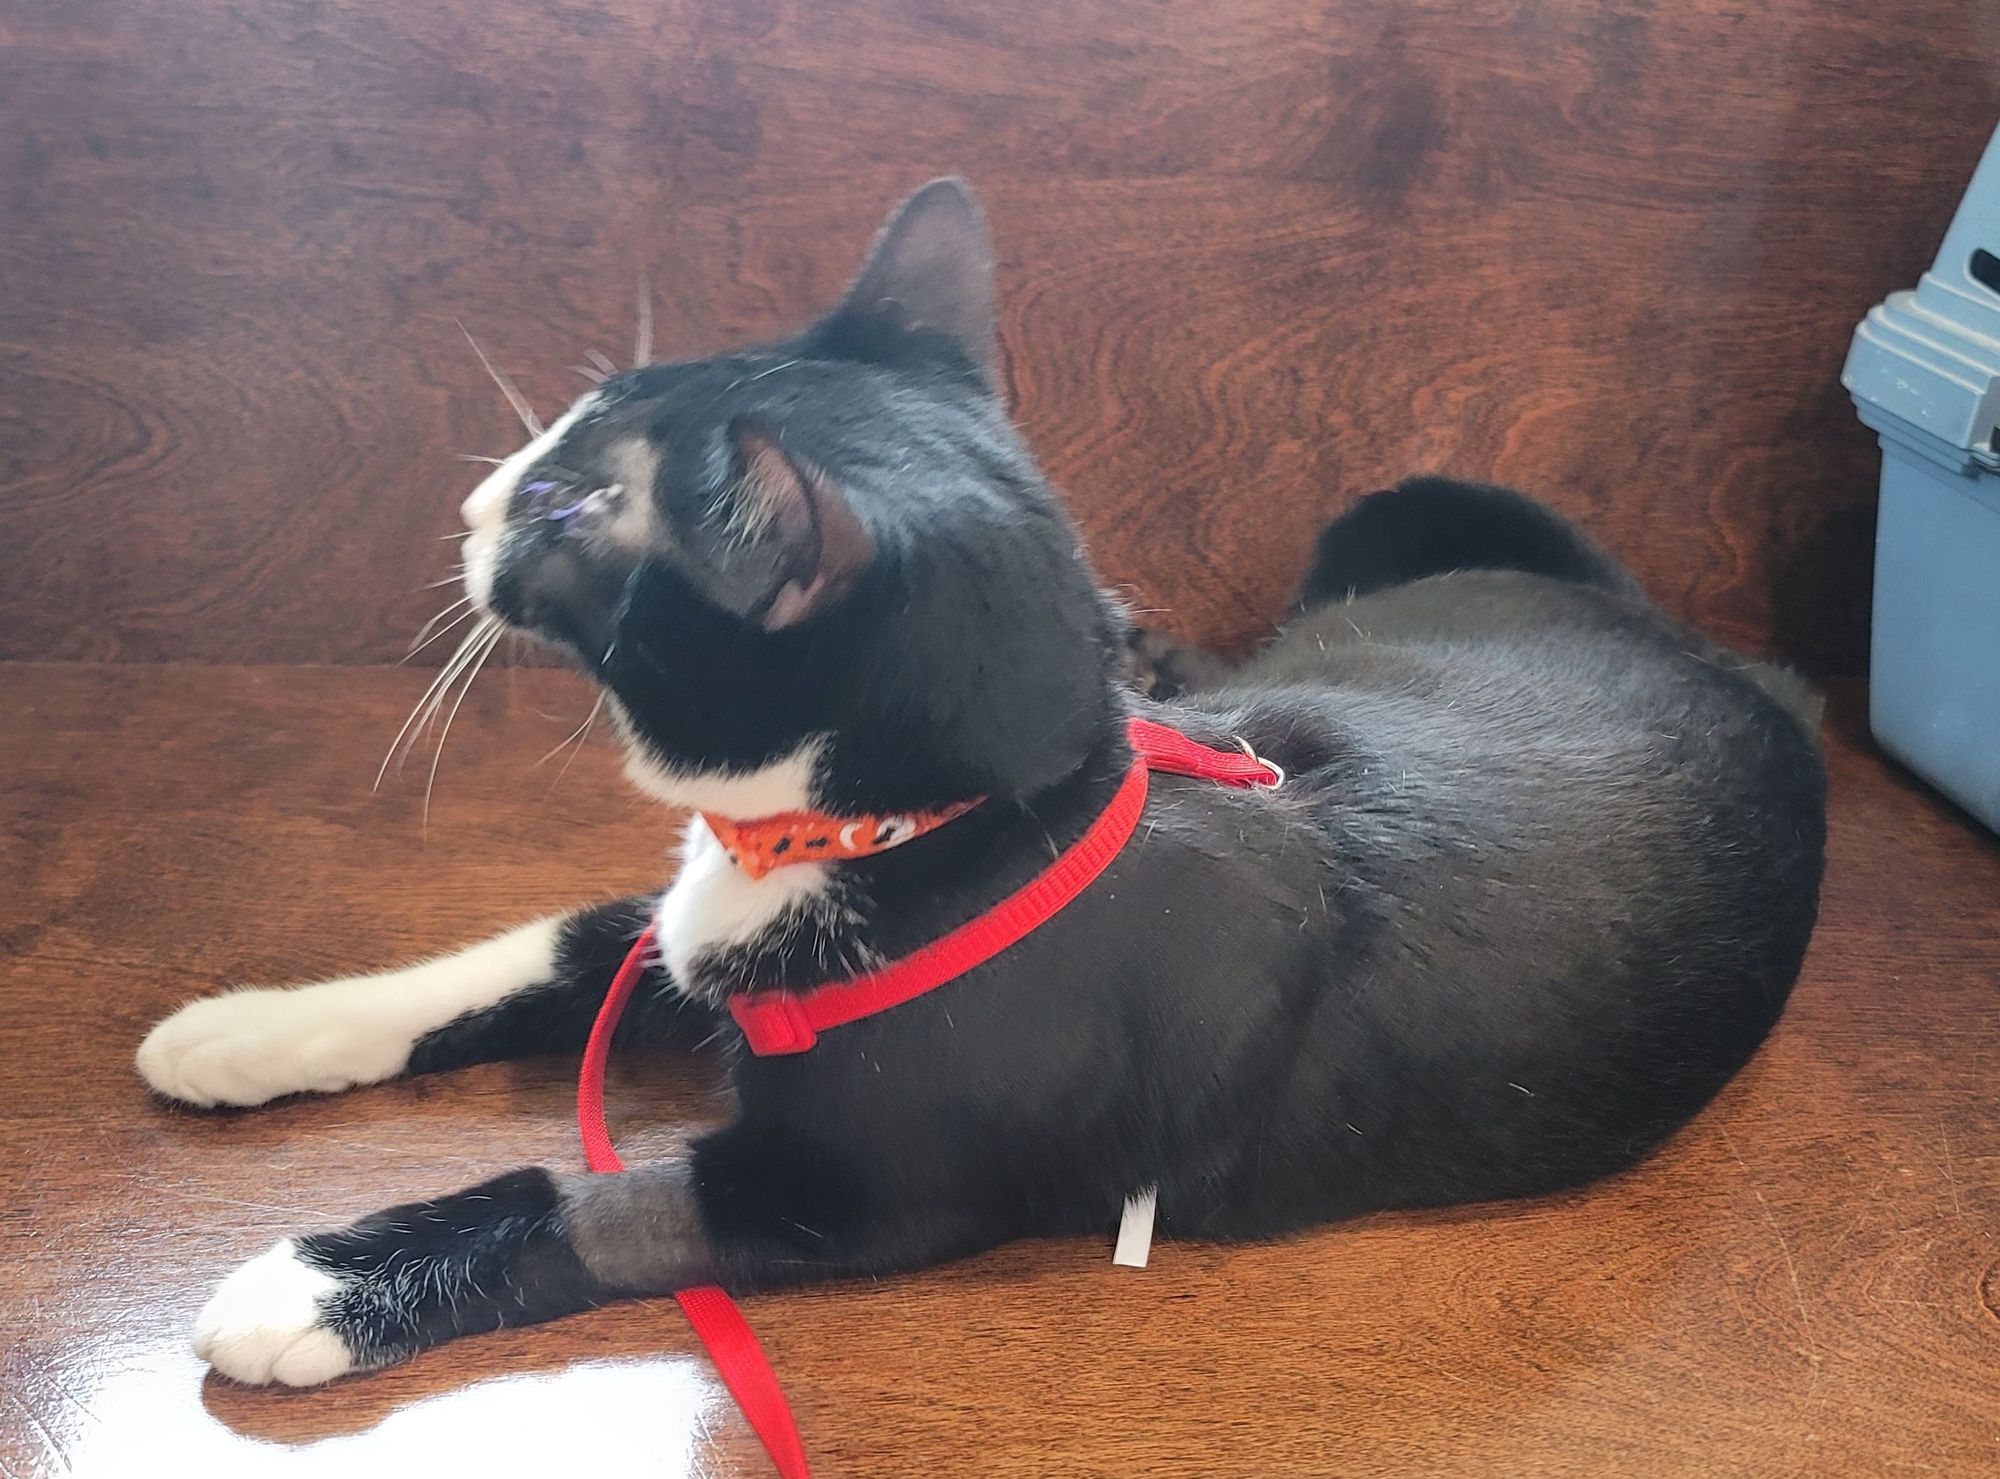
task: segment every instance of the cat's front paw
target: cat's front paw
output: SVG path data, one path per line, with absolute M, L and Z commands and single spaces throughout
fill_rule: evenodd
M 332 1092 L 393 1076 L 408 1056 L 409 1036 L 385 1030 L 325 987 L 236 991 L 192 1002 L 158 1024 L 137 1049 L 136 1067 L 149 1086 L 164 1097 L 199 1106 L 253 1106 L 296 1092 Z
M 327 1323 L 330 1300 L 341 1290 L 340 1280 L 302 1260 L 295 1242 L 287 1238 L 237 1269 L 224 1280 L 198 1316 L 193 1333 L 194 1352 L 222 1374 L 245 1384 L 317 1385 L 347 1373 L 359 1364 L 343 1338 Z

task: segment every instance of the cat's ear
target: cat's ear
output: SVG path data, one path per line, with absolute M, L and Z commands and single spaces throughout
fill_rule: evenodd
M 723 564 L 712 593 L 725 607 L 773 632 L 798 625 L 846 593 L 874 557 L 873 541 L 842 490 L 828 476 L 789 455 L 774 437 L 741 418 L 731 424 L 727 433 L 734 464 L 729 516 L 734 536 L 724 541 Z
M 968 185 L 956 178 L 941 178 L 922 187 L 889 218 L 861 272 L 837 308 L 815 331 L 815 337 L 850 358 L 891 361 L 942 344 L 972 367 L 989 386 L 993 383 L 995 354 L 995 297 L 993 252 L 983 212 Z

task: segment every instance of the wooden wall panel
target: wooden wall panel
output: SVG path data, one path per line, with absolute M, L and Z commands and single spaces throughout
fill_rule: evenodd
M 794 325 L 839 288 L 884 207 L 928 174 L 959 169 L 983 191 L 1000 239 L 1010 386 L 1033 443 L 1084 522 L 1103 569 L 1185 633 L 1243 642 L 1277 611 L 1317 521 L 1356 492 L 1423 468 L 1500 478 L 1546 494 L 1627 556 L 1666 603 L 1726 638 L 1837 673 L 1863 661 L 1874 455 L 1836 383 L 1850 327 L 1869 304 L 1921 271 L 2000 108 L 2000 0 L 1683 0 L 1072 0 L 699 0 L 397 5 L 388 0 L 66 0 L 0 14 L 0 657 L 366 662 L 394 659 L 436 601 L 456 505 L 477 471 L 453 454 L 507 451 L 511 422 L 452 324 L 461 317 L 546 409 L 580 385 L 563 370 L 586 350 L 630 347 L 634 279 L 651 279 L 663 353 L 691 353 Z

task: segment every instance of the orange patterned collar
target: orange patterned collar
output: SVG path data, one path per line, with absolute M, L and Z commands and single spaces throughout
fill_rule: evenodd
M 790 864 L 859 858 L 889 850 L 944 825 L 979 805 L 980 797 L 935 811 L 842 817 L 807 811 L 783 812 L 755 819 L 734 820 L 704 811 L 701 818 L 738 868 L 754 879 L 761 879 L 776 868 Z

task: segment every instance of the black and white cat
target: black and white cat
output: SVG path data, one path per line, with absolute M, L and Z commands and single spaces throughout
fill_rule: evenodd
M 673 1158 L 610 1177 L 521 1169 L 467 1191 L 281 1243 L 227 1277 L 197 1322 L 196 1350 L 232 1378 L 305 1384 L 398 1360 L 446 1338 L 713 1280 L 733 1289 L 914 1268 L 1028 1236 L 1108 1232 L 1128 1194 L 1157 1185 L 1160 1229 L 1178 1238 L 1262 1238 L 1371 1210 L 1540 1194 L 1628 1167 L 1694 1114 L 1753 1053 L 1783 1009 L 1814 921 L 1822 862 L 1823 781 L 1807 696 L 1783 674 L 1754 666 L 1667 619 L 1609 558 L 1556 516 L 1507 491 L 1430 479 L 1367 498 L 1325 531 L 1292 621 L 1245 666 L 1142 643 L 1174 702 L 1137 697 L 1124 684 L 1127 630 L 995 394 L 992 260 L 979 208 L 954 181 L 923 189 L 893 220 L 843 303 L 793 340 L 615 376 L 492 474 L 466 502 L 468 590 L 486 612 L 559 645 L 605 690 L 640 788 L 723 818 L 920 812 L 985 798 L 959 819 L 879 855 L 744 873 L 697 819 L 666 894 L 584 909 L 400 972 L 199 1000 L 161 1023 L 137 1054 L 146 1082 L 176 1101 L 239 1105 L 580 1044 L 615 966 L 651 916 L 663 953 L 628 1017 L 628 1038 L 722 1043 L 737 1117 Z M 1016 946 L 950 984 L 791 1056 L 751 1057 L 721 1004 L 746 988 L 806 988 L 912 952 L 1011 893 L 1098 816 L 1126 768 L 1133 711 L 1220 746 L 1242 737 L 1289 777 L 1270 792 L 1158 777 L 1139 832 L 1082 899 Z

